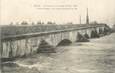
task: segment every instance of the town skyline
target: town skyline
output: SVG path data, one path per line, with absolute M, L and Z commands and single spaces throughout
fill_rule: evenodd
M 89 11 L 89 16 L 90 22 L 96 21 L 100 23 L 114 24 L 115 22 L 115 12 L 114 14 L 115 8 L 114 3 L 115 1 L 113 0 L 84 0 L 86 1 L 82 0 L 72 0 L 74 1 L 68 0 L 70 1 L 65 2 L 65 0 L 58 0 L 60 1 L 52 0 L 46 0 L 40 1 L 36 0 L 32 0 L 26 1 L 28 0 L 23 0 L 17 1 L 19 0 L 15 0 L 7 1 L 9 0 L 5 0 L 1 2 L 1 25 L 10 24 L 12 22 L 16 23 L 17 22 L 28 21 L 26 22 L 32 23 L 30 22 L 35 22 L 39 21 L 46 22 L 50 21 L 55 22 L 58 24 L 60 23 L 64 24 L 63 23 L 73 22 L 72 23 L 78 24 L 80 23 L 79 19 L 81 15 L 81 23 L 85 23 L 86 21 L 86 11 L 87 7 Z M 50 4 L 56 5 L 54 4 L 59 5 L 59 4 L 66 5 L 76 5 L 78 6 L 77 9 L 63 10 L 43 10 L 37 9 L 37 8 L 33 6 L 36 5 L 48 5 L 46 4 L 52 5 Z

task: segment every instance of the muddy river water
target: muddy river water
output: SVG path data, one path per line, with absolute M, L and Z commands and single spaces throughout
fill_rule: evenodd
M 90 39 L 90 42 L 74 43 L 71 44 L 67 46 L 61 46 L 56 48 L 56 53 L 41 53 L 25 58 L 21 58 L 14 61 L 12 62 L 17 64 L 14 66 L 3 66 L 3 73 L 115 73 L 115 33 L 113 33 L 111 34 L 100 38 L 94 39 Z

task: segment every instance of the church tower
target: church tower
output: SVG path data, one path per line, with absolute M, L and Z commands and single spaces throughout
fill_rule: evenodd
M 86 24 L 89 24 L 89 18 L 88 11 L 88 7 L 87 9 L 86 20 Z

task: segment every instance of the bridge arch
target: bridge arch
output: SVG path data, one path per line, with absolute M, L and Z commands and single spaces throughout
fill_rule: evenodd
M 60 41 L 57 45 L 58 46 L 64 45 L 68 45 L 72 43 L 72 41 L 68 39 L 64 39 Z
M 76 42 L 88 42 L 89 40 L 88 39 L 88 35 L 87 34 L 83 34 L 79 32 L 77 32 L 77 34 L 76 39 L 77 37 Z M 86 39 L 86 37 L 87 37 L 87 38 Z
M 50 43 L 43 39 L 42 38 L 39 44 L 38 43 L 37 53 L 42 52 L 55 52 L 53 45 L 50 44 Z
M 88 39 L 90 38 L 88 34 L 86 32 L 83 36 Z

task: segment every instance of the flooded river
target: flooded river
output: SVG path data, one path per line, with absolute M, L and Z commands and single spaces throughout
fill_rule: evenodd
M 115 73 L 115 33 L 110 34 L 112 35 L 108 35 L 100 38 L 94 39 L 90 39 L 90 42 L 74 43 L 70 45 L 66 46 L 61 46 L 56 48 L 56 53 L 41 53 L 25 58 L 18 59 L 12 63 L 16 63 L 16 65 L 10 66 L 12 65 L 3 66 L 3 73 Z

